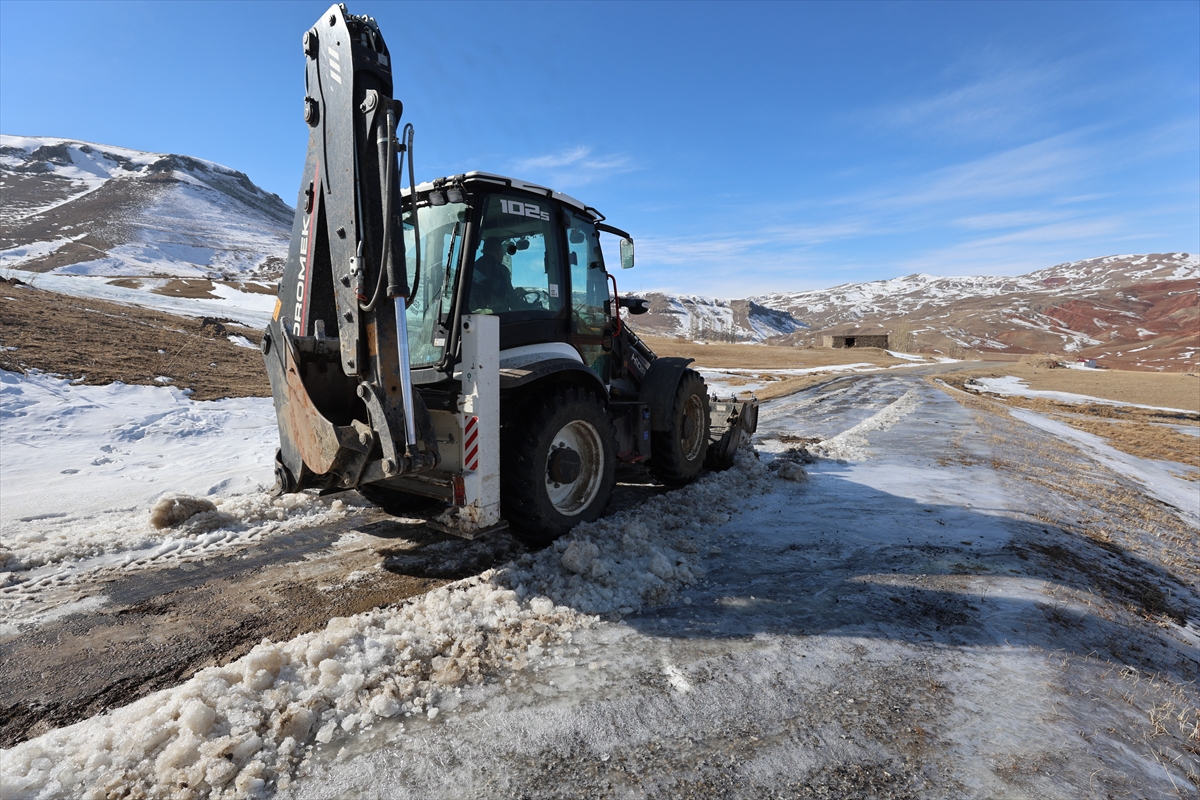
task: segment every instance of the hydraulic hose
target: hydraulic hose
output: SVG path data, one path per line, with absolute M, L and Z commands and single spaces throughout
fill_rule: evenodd
M 390 263 L 393 226 L 391 218 L 391 198 L 393 191 L 392 183 L 394 170 L 395 150 L 394 127 L 396 123 L 393 111 L 389 106 L 384 125 L 383 137 L 377 138 L 377 143 L 384 152 L 384 158 L 381 163 L 383 173 L 383 193 L 382 197 L 383 223 L 383 238 L 381 250 L 381 259 L 377 276 L 377 282 L 370 301 L 365 305 L 360 303 L 360 310 L 373 313 L 384 292 L 385 274 L 388 282 L 387 291 L 388 296 L 395 296 L 394 291 L 401 287 L 396 286 L 394 265 Z
M 409 176 L 410 200 L 411 215 L 414 234 L 414 262 L 416 266 L 414 273 L 410 296 L 415 296 L 421 279 L 421 241 L 417 211 L 417 197 L 415 189 L 415 175 L 413 151 L 415 130 L 411 123 L 406 123 L 402 136 L 402 146 L 401 159 L 406 150 Z

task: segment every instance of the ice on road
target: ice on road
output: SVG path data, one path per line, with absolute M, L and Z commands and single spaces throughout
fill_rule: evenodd
M 1170 576 L 1144 544 L 1177 518 L 1138 518 L 1141 485 L 1086 455 L 1052 443 L 1017 419 L 962 403 L 921 379 L 894 374 L 846 376 L 763 407 L 755 454 L 744 450 L 735 468 L 573 531 L 553 547 L 392 608 L 344 619 L 288 642 L 266 643 L 229 665 L 202 670 L 182 685 L 3 752 L 4 785 L 23 797 L 68 797 L 129 791 L 164 796 L 388 797 L 556 796 L 1188 797 L 1200 779 L 1195 763 L 1198 657 L 1194 572 Z
M 775 480 L 725 524 L 705 532 L 704 578 L 677 602 L 575 633 L 564 663 L 463 690 L 455 711 L 433 724 L 383 725 L 317 752 L 287 797 L 561 796 L 740 797 L 780 796 L 971 797 L 1189 796 L 1197 770 L 1188 766 L 1187 729 L 1148 747 L 1143 737 L 1155 705 L 1194 726 L 1196 659 L 1194 641 L 1181 626 L 1142 630 L 1065 576 L 1056 581 L 1028 569 L 1023 541 L 1048 536 L 1032 512 L 1058 502 L 992 465 L 997 450 L 970 410 L 918 380 L 885 377 L 830 383 L 820 392 L 777 401 L 763 408 L 758 447 L 764 461 L 789 459 L 789 439 L 852 442 L 838 456 L 808 464 L 808 481 Z M 1149 643 L 1168 652 L 1154 688 L 1122 656 Z

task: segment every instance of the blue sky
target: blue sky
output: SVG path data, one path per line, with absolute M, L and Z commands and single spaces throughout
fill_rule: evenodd
M 753 4 L 389 3 L 352 0 L 348 10 L 377 17 L 398 67 L 396 93 L 417 130 L 418 180 L 479 168 L 552 185 L 597 207 L 638 241 L 638 268 L 619 276 L 624 287 L 739 297 L 910 274 L 1017 274 L 1066 261 L 1116 253 L 1200 250 L 1200 3 L 781 3 Z M 208 158 L 238 169 L 293 204 L 304 156 L 302 35 L 329 3 L 26 3 L 0 1 L 0 131 L 13 134 L 59 136 Z

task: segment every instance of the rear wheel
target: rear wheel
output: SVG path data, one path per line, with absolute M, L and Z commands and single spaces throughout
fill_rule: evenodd
M 710 421 L 708 396 L 703 378 L 694 370 L 686 369 L 683 373 L 677 388 L 670 418 L 670 428 L 665 431 L 654 431 L 651 435 L 651 456 L 649 467 L 652 474 L 666 486 L 684 486 L 694 479 L 702 467 L 709 443 Z
M 615 435 L 606 411 L 593 393 L 579 387 L 567 386 L 555 389 L 525 405 L 523 412 L 505 426 L 501 457 L 502 504 L 505 518 L 518 527 L 525 538 L 540 544 L 550 543 L 579 523 L 598 519 L 610 500 L 615 480 Z
M 444 505 L 443 501 L 376 484 L 365 484 L 357 487 L 357 491 L 367 500 L 391 515 L 404 517 L 428 511 L 440 505 Z

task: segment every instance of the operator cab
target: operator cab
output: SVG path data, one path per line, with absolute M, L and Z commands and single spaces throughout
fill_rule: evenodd
M 482 172 L 472 172 L 418 185 L 415 225 L 407 192 L 403 219 L 408 272 L 414 289 L 407 313 L 414 383 L 428 385 L 451 377 L 455 363 L 457 325 L 452 323 L 460 314 L 481 313 L 499 316 L 501 364 L 515 359 L 574 358 L 593 371 L 607 388 L 622 377 L 621 365 L 612 358 L 614 335 L 621 325 L 609 293 L 610 280 L 600 243 L 601 231 L 621 236 L 622 267 L 633 267 L 633 243 L 628 234 L 606 225 L 602 214 L 566 194 L 520 180 Z

